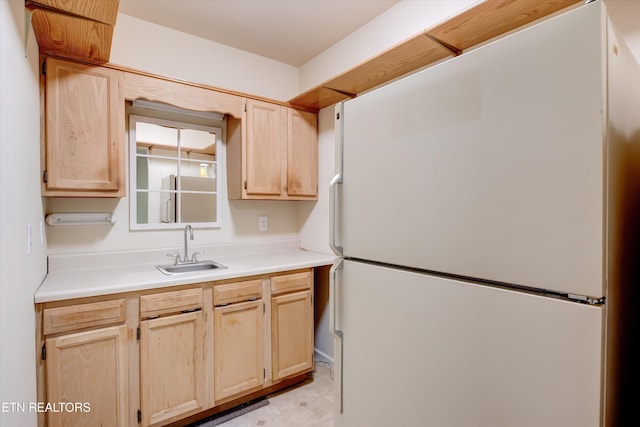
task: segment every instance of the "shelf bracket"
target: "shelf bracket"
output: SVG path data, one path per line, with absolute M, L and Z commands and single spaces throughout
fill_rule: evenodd
M 428 33 L 425 33 L 425 36 L 434 42 L 446 49 L 450 51 L 454 56 L 458 56 L 462 54 L 462 50 L 439 39 L 435 37 Z
M 357 95 L 352 93 L 329 87 L 325 86 L 324 87 L 324 88 L 335 92 L 346 96 L 350 98 L 356 98 Z

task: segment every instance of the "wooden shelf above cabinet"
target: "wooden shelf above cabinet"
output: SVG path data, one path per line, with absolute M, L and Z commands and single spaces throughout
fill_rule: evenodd
M 113 32 L 118 10 L 119 0 L 104 0 L 98 1 L 76 0 L 26 0 L 26 7 L 32 11 L 32 23 L 41 54 L 49 55 L 95 63 L 105 63 L 109 61 Z
M 477 4 L 412 38 L 393 47 L 355 67 L 287 101 L 294 106 L 317 110 L 358 95 L 366 91 L 453 55 L 458 55 L 464 50 L 492 39 L 544 17 L 581 2 L 581 0 L 487 0 Z
M 317 110 L 336 103 L 350 97 L 354 97 L 358 94 L 415 70 L 443 59 L 451 55 L 448 50 L 422 34 L 394 47 L 338 76 L 323 84 L 304 93 L 289 101 L 292 105 L 305 107 Z
M 26 0 L 26 6 L 31 9 L 48 9 L 69 15 L 102 23 L 112 26 L 115 25 L 119 3 L 119 0 L 101 0 L 97 1 L 85 0 Z

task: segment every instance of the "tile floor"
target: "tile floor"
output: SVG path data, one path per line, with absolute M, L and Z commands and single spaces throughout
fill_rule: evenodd
M 299 385 L 281 392 L 268 396 L 269 404 L 243 415 L 220 424 L 219 427 L 334 427 L 334 395 L 333 372 L 327 362 L 315 362 L 313 381 L 306 381 Z

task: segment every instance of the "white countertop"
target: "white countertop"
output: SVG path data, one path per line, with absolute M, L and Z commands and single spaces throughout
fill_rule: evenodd
M 205 271 L 165 275 L 155 267 L 159 264 L 171 264 L 171 260 L 166 257 L 167 250 L 141 251 L 99 254 L 65 255 L 49 256 L 49 272 L 34 296 L 35 303 L 39 303 L 152 289 L 186 284 L 197 283 L 265 274 L 297 269 L 330 265 L 334 262 L 336 256 L 323 253 L 306 251 L 296 246 L 296 241 L 287 240 L 273 243 L 243 244 L 225 245 L 207 248 L 204 255 L 198 256 L 202 260 L 212 259 L 228 268 Z

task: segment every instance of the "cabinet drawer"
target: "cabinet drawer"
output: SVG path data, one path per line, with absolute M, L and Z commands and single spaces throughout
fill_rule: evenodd
M 117 299 L 119 300 L 106 301 L 54 308 L 48 308 L 43 311 L 43 333 L 46 335 L 93 327 L 112 325 L 125 322 L 125 299 Z
M 300 290 L 310 289 L 312 285 L 312 277 L 310 271 L 306 271 L 304 272 L 272 277 L 271 280 L 271 290 L 272 294 L 276 294 Z
M 252 300 L 256 300 L 262 298 L 262 280 L 260 279 L 214 286 L 213 291 L 213 300 L 215 306 L 225 305 L 227 304 Z
M 184 311 L 201 309 L 203 305 L 203 292 L 202 288 L 196 288 L 192 289 L 167 292 L 149 295 L 140 296 L 140 314 L 141 318 L 145 318 Z

